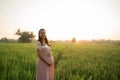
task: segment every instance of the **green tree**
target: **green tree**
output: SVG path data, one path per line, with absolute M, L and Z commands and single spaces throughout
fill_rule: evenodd
M 21 32 L 19 28 L 16 33 L 16 35 L 19 35 L 20 36 L 18 40 L 18 42 L 24 43 L 28 43 L 32 42 L 32 39 L 36 36 L 32 33 L 34 32 L 30 32 L 26 31 Z
M 16 41 L 17 40 L 11 39 L 9 39 L 5 37 L 4 37 L 0 39 L 0 43 L 15 43 Z

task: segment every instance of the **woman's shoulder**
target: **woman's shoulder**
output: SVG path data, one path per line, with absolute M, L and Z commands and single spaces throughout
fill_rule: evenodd
M 36 41 L 36 49 L 40 49 L 41 45 L 40 41 Z
M 37 39 L 36 44 L 41 45 L 40 40 L 39 42 Z

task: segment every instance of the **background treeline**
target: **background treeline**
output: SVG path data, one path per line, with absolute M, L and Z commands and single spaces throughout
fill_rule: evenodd
M 16 29 L 18 30 L 15 32 L 15 35 L 19 36 L 18 37 L 18 39 L 9 39 L 6 37 L 4 37 L 0 39 L 0 43 L 32 43 L 36 42 L 35 36 L 36 37 L 33 32 L 27 31 L 21 31 L 20 29 Z M 111 43 L 120 44 L 120 40 L 110 40 L 102 39 L 94 40 L 96 39 L 90 40 L 78 40 L 78 42 L 74 36 L 73 38 L 70 39 L 72 40 L 49 40 L 50 43 L 78 43 L 82 44 L 87 43 L 88 44 L 92 43 L 93 44 L 106 43 Z
M 9 39 L 5 37 L 4 37 L 0 39 L 0 43 L 16 43 L 18 41 L 14 39 Z
M 72 38 L 71 40 L 49 40 L 50 43 L 73 43 L 86 44 L 103 44 L 101 43 L 105 44 L 109 43 L 107 44 L 111 43 L 120 45 L 120 40 L 103 40 L 105 39 L 97 40 L 81 40 L 73 42 Z M 29 42 L 30 41 L 27 42 L 23 42 L 25 41 L 21 42 L 18 40 L 20 39 L 9 39 L 5 37 L 4 37 L 0 39 L 0 43 L 33 43 L 36 42 L 36 39 L 33 39 Z

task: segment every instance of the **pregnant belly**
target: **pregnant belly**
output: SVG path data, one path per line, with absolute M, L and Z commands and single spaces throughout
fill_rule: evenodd
M 54 62 L 54 59 L 52 55 L 47 58 L 52 62 Z

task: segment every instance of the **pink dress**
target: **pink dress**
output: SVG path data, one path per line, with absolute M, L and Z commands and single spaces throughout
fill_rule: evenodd
M 52 64 L 53 65 L 49 66 L 45 63 L 39 58 L 36 66 L 36 80 L 54 80 L 54 59 L 51 53 L 51 48 L 47 45 L 46 44 L 44 45 L 40 45 L 42 44 L 38 41 L 37 40 L 36 48 L 41 50 L 41 54 L 43 55 L 44 59 L 47 59 L 45 60 L 50 61 L 51 59 Z M 51 57 L 50 55 L 51 54 Z

